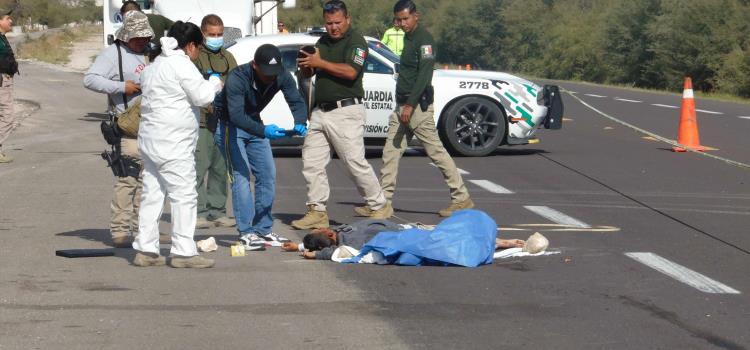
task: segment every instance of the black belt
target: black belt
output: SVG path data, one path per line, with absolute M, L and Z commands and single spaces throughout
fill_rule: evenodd
M 353 105 L 361 104 L 363 99 L 356 97 L 354 98 L 348 98 L 344 99 L 334 102 L 322 102 L 318 104 L 318 107 L 325 112 L 329 112 L 338 108 L 341 108 Z
M 397 93 L 396 96 L 396 100 L 397 104 L 402 105 L 406 103 L 410 96 L 409 94 L 403 94 Z

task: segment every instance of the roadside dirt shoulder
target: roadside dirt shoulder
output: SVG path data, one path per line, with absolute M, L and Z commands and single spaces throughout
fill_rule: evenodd
M 95 58 L 101 51 L 103 48 L 103 35 L 100 31 L 99 33 L 87 36 L 82 40 L 74 43 L 70 57 L 70 62 L 63 67 L 65 67 L 74 71 L 83 72 L 87 71 Z

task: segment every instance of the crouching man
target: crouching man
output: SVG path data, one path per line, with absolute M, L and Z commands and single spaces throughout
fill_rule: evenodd
M 293 135 L 305 136 L 307 132 L 306 121 L 307 107 L 298 90 L 290 72 L 284 69 L 280 51 L 275 45 L 265 44 L 256 49 L 253 61 L 239 66 L 230 72 L 223 90 L 214 102 L 214 109 L 220 113 L 220 119 L 215 141 L 232 167 L 232 204 L 240 239 L 246 250 L 262 250 L 266 242 L 279 244 L 290 240 L 273 233 L 272 207 L 275 196 L 276 169 L 271 148 L 270 140 L 277 139 Z M 265 125 L 259 115 L 279 91 L 283 93 L 294 119 L 294 128 L 286 131 L 274 124 Z M 254 180 L 254 192 L 251 191 L 251 175 Z

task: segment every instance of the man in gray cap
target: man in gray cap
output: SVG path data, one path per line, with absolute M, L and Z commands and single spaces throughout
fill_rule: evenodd
M 116 115 L 125 111 L 129 106 L 139 102 L 134 99 L 140 97 L 140 76 L 147 63 L 149 41 L 154 34 L 144 13 L 137 11 L 130 11 L 125 14 L 122 27 L 116 34 L 116 42 L 101 52 L 84 77 L 84 86 L 90 90 L 107 94 L 111 111 Z M 138 209 L 142 184 L 140 176 L 117 176 L 114 188 L 114 194 L 111 204 L 111 214 L 110 231 L 114 247 L 130 248 L 133 238 L 138 234 Z M 140 169 L 141 161 L 136 138 L 121 136 L 120 147 L 122 156 L 129 162 L 137 164 L 134 168 Z
M 13 102 L 13 77 L 18 71 L 18 66 L 12 48 L 5 35 L 7 33 L 11 31 L 12 21 L 11 15 L 12 9 L 0 7 L 0 163 L 10 163 L 13 159 L 4 153 L 2 147 L 3 142 L 7 139 L 11 132 L 17 126 L 14 115 Z

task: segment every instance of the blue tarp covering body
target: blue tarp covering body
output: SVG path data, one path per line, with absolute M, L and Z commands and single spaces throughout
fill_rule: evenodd
M 372 251 L 376 251 L 382 253 L 390 264 L 417 266 L 427 265 L 446 266 L 456 265 L 467 267 L 474 267 L 492 263 L 497 233 L 497 226 L 494 220 L 485 213 L 478 210 L 461 210 L 444 220 L 433 230 L 411 229 L 395 232 L 386 231 L 380 233 L 364 245 L 357 257 L 352 258 L 350 262 L 358 262 L 363 256 Z

